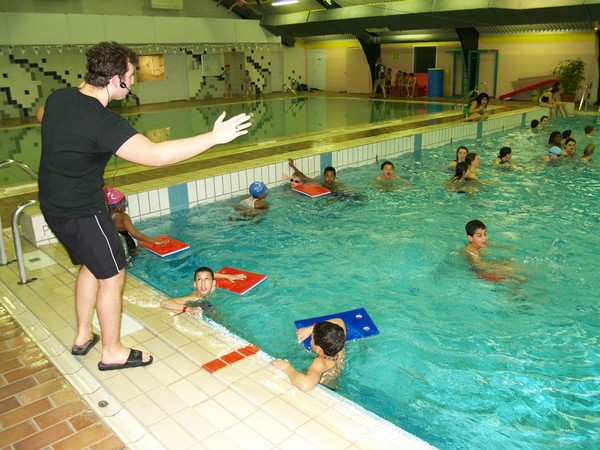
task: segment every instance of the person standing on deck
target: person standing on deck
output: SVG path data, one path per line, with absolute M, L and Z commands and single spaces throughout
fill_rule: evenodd
M 81 266 L 76 283 L 76 302 L 77 332 L 71 354 L 85 355 L 98 340 L 92 331 L 92 314 L 96 308 L 101 330 L 102 350 L 99 370 L 109 370 L 146 365 L 152 363 L 152 356 L 145 352 L 126 348 L 121 341 L 120 326 L 122 307 L 122 290 L 125 277 L 125 254 L 114 223 L 109 214 L 105 200 L 103 174 L 109 159 L 114 155 L 135 163 L 151 166 L 162 166 L 186 160 L 203 152 L 215 145 L 229 142 L 248 131 L 250 116 L 242 113 L 224 122 L 225 112 L 216 121 L 212 131 L 188 138 L 155 143 L 136 131 L 123 117 L 106 108 L 110 101 L 125 99 L 135 81 L 135 65 L 138 57 L 133 51 L 115 42 L 104 42 L 88 49 L 85 83 L 76 88 L 59 89 L 51 94 L 45 103 L 42 125 L 42 149 L 39 178 L 39 199 L 42 212 L 50 228 L 66 248 L 73 263 Z

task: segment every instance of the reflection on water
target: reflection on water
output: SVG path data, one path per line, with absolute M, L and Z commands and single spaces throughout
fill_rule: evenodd
M 154 140 L 163 140 L 166 134 L 172 139 L 187 137 L 210 131 L 217 117 L 225 110 L 228 117 L 244 112 L 253 114 L 253 125 L 248 134 L 239 138 L 232 143 L 218 147 L 217 151 L 265 141 L 272 141 L 295 136 L 330 131 L 351 129 L 356 127 L 451 111 L 451 106 L 446 104 L 418 103 L 342 98 L 299 98 L 264 100 L 226 105 L 184 109 L 129 115 L 125 116 L 138 131 L 149 136 Z M 40 125 L 26 127 L 0 130 L 0 160 L 12 159 L 24 162 L 34 171 L 38 173 L 41 148 Z M 14 168 L 7 168 L 0 171 L 0 179 L 3 185 L 23 182 L 29 180 L 28 175 Z M 126 166 L 131 164 L 117 158 L 118 166 Z

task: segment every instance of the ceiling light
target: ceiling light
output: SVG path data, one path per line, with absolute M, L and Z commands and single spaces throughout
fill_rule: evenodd
M 276 0 L 271 3 L 272 6 L 279 6 L 291 4 L 298 3 L 299 0 Z

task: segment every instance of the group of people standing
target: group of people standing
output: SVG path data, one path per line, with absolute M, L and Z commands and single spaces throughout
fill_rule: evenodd
M 398 70 L 394 78 L 393 73 L 391 68 L 386 68 L 383 64 L 380 56 L 375 62 L 374 81 L 371 97 L 374 98 L 378 90 L 380 90 L 383 98 L 394 95 L 394 87 L 397 93 L 396 96 L 403 97 L 414 97 L 415 91 L 418 84 L 417 80 L 413 72 L 409 73 Z

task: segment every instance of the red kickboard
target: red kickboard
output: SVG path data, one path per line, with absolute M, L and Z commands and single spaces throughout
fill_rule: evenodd
M 169 236 L 162 235 L 155 238 L 158 239 L 166 240 L 169 242 L 162 244 L 154 244 L 140 241 L 139 244 L 141 246 L 161 257 L 168 256 L 180 252 L 189 248 L 190 246 L 183 242 L 177 240 Z
M 264 281 L 267 277 L 266 275 L 242 270 L 229 267 L 224 267 L 217 272 L 220 273 L 233 275 L 238 274 L 245 274 L 246 278 L 243 280 L 230 281 L 226 279 L 220 278 L 216 279 L 216 284 L 218 288 L 224 289 L 237 294 L 242 295 L 246 293 Z
M 321 186 L 316 185 L 312 184 L 302 184 L 302 185 L 291 187 L 295 191 L 301 193 L 310 197 L 316 197 L 326 195 L 331 193 L 331 191 Z

